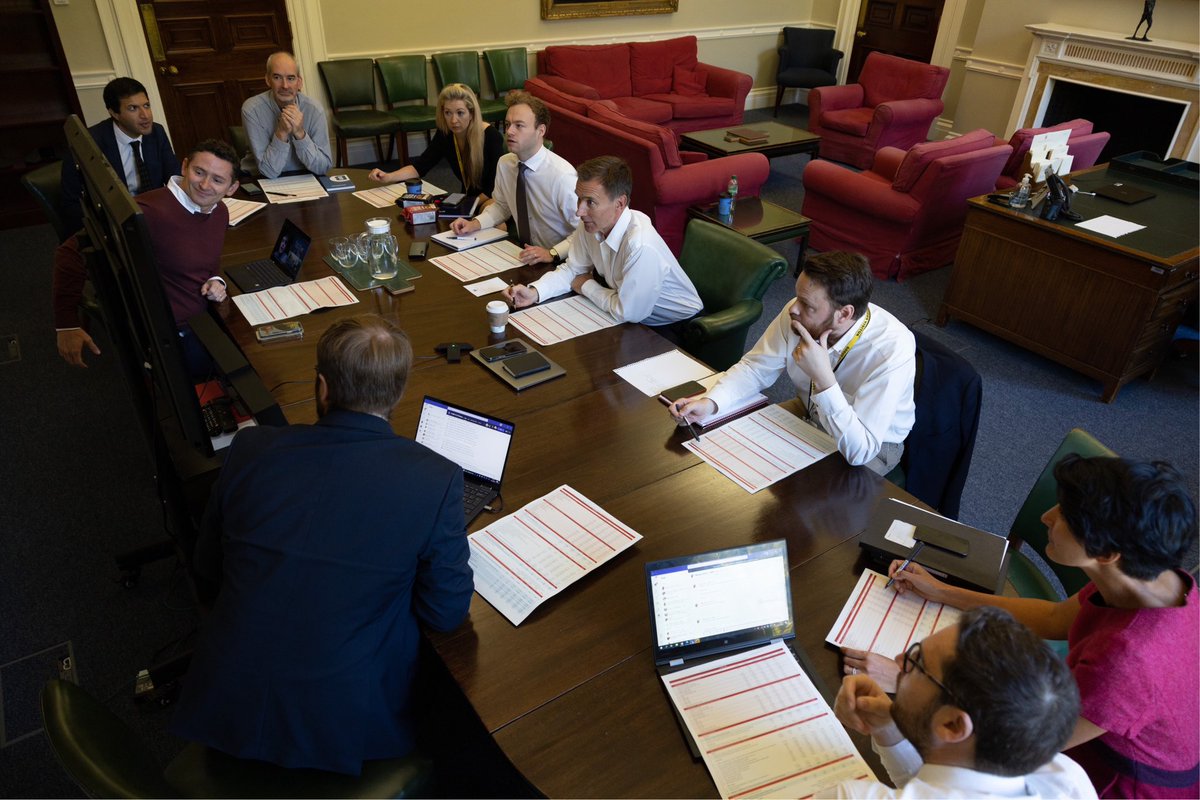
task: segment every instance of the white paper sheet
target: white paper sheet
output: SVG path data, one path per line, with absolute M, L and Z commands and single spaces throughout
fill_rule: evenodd
M 513 242 L 504 240 L 430 259 L 431 263 L 457 279 L 465 282 L 510 269 L 521 266 L 519 255 L 522 249 Z
M 1115 238 L 1146 228 L 1146 226 L 1108 215 L 1104 215 L 1082 222 L 1076 223 L 1076 227 L 1088 230 Z
M 684 441 L 684 446 L 749 492 L 755 493 L 836 451 L 836 442 L 825 433 L 776 405 L 771 405 L 705 434 L 698 440 Z
M 712 370 L 707 366 L 677 349 L 614 369 L 615 373 L 634 386 L 645 395 L 652 397 L 657 396 L 663 391 L 689 381 L 696 380 L 712 375 Z
M 270 179 L 262 178 L 258 182 L 269 202 L 276 204 L 283 204 L 299 202 L 328 197 L 328 194 L 315 175 L 308 174 Z
M 449 230 L 434 234 L 430 239 L 454 251 L 464 251 L 483 246 L 489 243 L 504 239 L 508 236 L 507 231 L 494 227 L 482 229 L 460 236 Z
M 515 625 L 519 625 L 542 603 L 639 541 L 643 537 L 608 514 L 600 507 L 566 484 L 468 537 L 475 590 Z
M 722 798 L 789 798 L 832 795 L 828 789 L 844 781 L 875 777 L 833 712 L 789 650 L 780 642 L 665 675 L 661 677 L 671 698 L 701 750 L 702 756 Z
M 304 315 L 321 308 L 331 308 L 359 303 L 357 298 L 338 276 L 331 275 L 321 279 L 262 290 L 257 292 L 237 295 L 231 299 L 252 327 Z
M 360 199 L 376 208 L 387 208 L 395 205 L 395 201 L 407 192 L 404 182 L 379 186 L 374 188 L 355 191 L 352 196 Z M 428 182 L 423 182 L 421 192 L 435 196 L 447 194 L 444 190 Z
M 506 281 L 499 277 L 495 277 L 475 283 L 464 285 L 464 288 L 477 297 L 483 296 L 501 291 L 509 285 Z
M 898 594 L 894 588 L 886 588 L 888 577 L 871 570 L 864 570 L 857 584 L 826 638 L 827 642 L 836 646 L 876 652 L 889 658 L 906 651 L 910 645 L 949 625 L 955 624 L 962 612 L 945 604 L 924 600 L 914 593 Z
M 222 199 L 228 209 L 229 215 L 229 227 L 233 227 L 258 211 L 266 207 L 267 203 L 231 198 L 227 197 Z
M 588 299 L 580 295 L 574 295 L 564 299 L 522 310 L 511 315 L 510 322 L 540 345 L 546 346 L 617 325 L 619 321 L 600 309 Z

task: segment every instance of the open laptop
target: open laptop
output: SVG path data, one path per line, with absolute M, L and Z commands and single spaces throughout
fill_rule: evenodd
M 468 526 L 491 501 L 499 497 L 501 482 L 515 429 L 513 423 L 425 395 L 415 438 L 416 441 L 459 465 L 464 471 L 464 506 L 465 521 Z
M 225 269 L 226 273 L 245 294 L 277 286 L 285 286 L 294 282 L 311 244 L 311 238 L 296 226 L 290 219 L 285 219 L 270 257 Z
M 772 541 L 647 563 L 645 569 L 655 661 L 660 676 L 734 652 L 794 638 L 794 628 L 786 540 Z M 695 759 L 701 758 L 700 750 L 672 702 L 681 729 Z

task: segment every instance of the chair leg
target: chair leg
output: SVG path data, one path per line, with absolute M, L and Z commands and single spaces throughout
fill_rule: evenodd
M 786 87 L 782 85 L 778 85 L 774 109 L 774 117 L 777 117 L 781 102 L 782 97 Z
M 338 151 L 337 168 L 345 167 L 347 162 L 347 141 L 342 134 L 338 133 L 337 136 L 337 143 Z
M 401 167 L 405 166 L 409 161 L 408 150 L 407 131 L 401 130 L 397 132 L 398 146 L 398 153 L 399 163 Z
M 383 163 L 381 140 L 379 135 L 374 136 L 374 141 L 376 153 L 376 163 Z M 390 154 L 390 141 L 389 143 L 389 156 Z

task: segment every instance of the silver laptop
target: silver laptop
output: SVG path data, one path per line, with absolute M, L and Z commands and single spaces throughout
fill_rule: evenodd
M 470 524 L 488 504 L 499 497 L 502 478 L 515 429 L 514 423 L 446 402 L 426 395 L 423 402 L 415 440 L 460 466 L 464 472 L 464 512 L 466 524 Z

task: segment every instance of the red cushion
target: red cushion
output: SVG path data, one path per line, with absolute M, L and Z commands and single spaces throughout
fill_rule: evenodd
M 691 69 L 675 66 L 671 88 L 674 94 L 686 96 L 703 96 L 707 94 L 706 88 L 707 84 L 708 72 L 699 68 Z
M 874 108 L 861 107 L 834 111 L 822 112 L 820 116 L 820 123 L 822 127 L 860 137 L 865 137 L 869 126 L 874 116 Z
M 864 105 L 871 107 L 893 100 L 923 98 L 940 99 L 948 77 L 948 70 L 941 67 L 872 51 L 868 56 L 858 81 L 864 88 Z
M 524 87 L 535 96 L 581 115 L 586 115 L 588 106 L 592 102 L 610 102 L 608 101 L 593 101 L 584 99 L 578 96 L 561 91 L 550 82 L 556 77 L 544 74 L 534 78 L 527 79 Z
M 667 40 L 648 42 L 633 42 L 629 44 L 630 55 L 631 95 L 671 92 L 674 67 L 694 68 L 697 63 L 697 41 L 694 35 Z
M 607 106 L 608 101 L 603 101 L 590 107 L 588 113 L 589 117 L 608 126 L 645 140 L 659 147 L 663 162 L 669 168 L 681 167 L 682 162 L 674 132 L 666 128 L 627 117 Z
M 545 49 L 543 59 L 549 73 L 557 75 L 592 86 L 602 99 L 632 95 L 630 72 L 629 44 L 620 43 L 607 45 L 551 46 Z
M 706 95 L 698 96 L 689 96 L 677 94 L 654 94 L 644 98 L 668 104 L 673 113 L 673 119 L 701 119 L 709 117 L 727 116 L 734 113 L 736 109 L 733 99 L 725 97 L 714 97 Z
M 634 119 L 650 123 L 664 123 L 670 121 L 673 117 L 673 109 L 671 103 L 642 97 L 616 97 L 611 99 L 621 114 Z
M 897 170 L 892 186 L 896 191 L 908 192 L 919 179 L 929 164 L 935 159 L 988 148 L 994 146 L 994 135 L 986 130 L 981 128 L 950 140 L 922 143 L 911 148 Z

